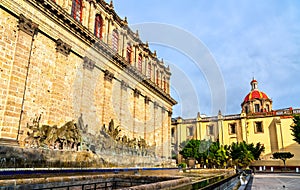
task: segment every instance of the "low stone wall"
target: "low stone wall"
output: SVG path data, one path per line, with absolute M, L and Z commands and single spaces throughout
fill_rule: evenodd
M 14 188 L 19 189 L 44 189 L 49 188 L 74 189 L 84 189 L 88 188 L 107 189 L 116 189 L 120 188 L 124 189 L 160 189 L 168 187 L 174 187 L 182 184 L 191 182 L 191 178 L 181 177 L 159 176 L 141 176 L 135 175 L 113 174 L 106 174 L 104 175 L 75 176 L 52 177 L 23 179 L 5 180 L 0 180 L 0 189 Z
M 254 161 L 252 164 L 251 162 L 251 166 L 279 166 L 283 167 L 284 165 L 283 161 L 281 160 L 257 160 L 259 161 Z M 286 160 L 286 164 L 287 168 L 289 166 L 298 166 L 299 168 L 300 164 L 300 160 L 290 159 L 292 160 Z

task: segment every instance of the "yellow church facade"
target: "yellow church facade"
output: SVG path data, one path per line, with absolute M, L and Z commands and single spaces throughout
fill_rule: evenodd
M 256 164 L 269 165 L 279 164 L 279 162 L 272 159 L 272 153 L 280 151 L 288 151 L 296 155 L 292 159 L 287 161 L 287 164 L 295 166 L 296 165 L 300 165 L 300 145 L 295 142 L 291 133 L 290 127 L 293 123 L 293 114 L 300 114 L 300 109 L 295 109 L 291 108 L 275 110 L 272 109 L 272 100 L 263 92 L 259 90 L 257 86 L 258 82 L 254 78 L 251 82 L 251 90 L 247 96 L 244 99 L 241 105 L 243 111 L 239 114 L 231 115 L 223 115 L 220 111 L 217 116 L 208 117 L 198 114 L 196 118 L 188 119 L 184 119 L 179 117 L 172 120 L 172 125 L 171 134 L 173 155 L 178 153 L 182 147 L 181 145 L 185 142 L 192 139 L 218 141 L 224 145 L 229 145 L 235 142 L 244 142 L 257 144 L 259 142 L 266 148 L 260 159 Z

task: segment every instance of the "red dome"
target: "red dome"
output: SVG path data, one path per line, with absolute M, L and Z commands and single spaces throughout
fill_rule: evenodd
M 269 99 L 267 95 L 263 92 L 262 92 L 257 89 L 253 90 L 244 98 L 244 103 L 250 101 L 250 100 L 259 99 Z

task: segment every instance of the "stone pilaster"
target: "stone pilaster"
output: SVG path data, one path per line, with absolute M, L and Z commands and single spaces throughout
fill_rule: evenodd
M 111 100 L 112 96 L 112 84 L 114 76 L 115 75 L 111 72 L 107 70 L 106 70 L 104 74 L 104 86 L 103 101 L 103 105 L 102 120 L 102 124 L 103 124 L 107 125 L 110 121 L 112 119 L 113 111 Z
M 19 17 L 19 28 L 15 51 L 14 60 L 11 69 L 9 81 L 6 105 L 4 109 L 3 124 L 1 132 L 0 137 L 9 139 L 18 140 L 20 129 L 20 123 L 22 116 L 24 100 L 26 89 L 27 78 L 30 61 L 30 57 L 34 40 L 34 36 L 36 33 L 39 26 L 21 14 Z

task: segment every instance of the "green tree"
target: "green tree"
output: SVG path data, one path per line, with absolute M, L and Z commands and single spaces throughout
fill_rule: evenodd
M 184 148 L 179 152 L 183 157 L 183 158 L 187 159 L 188 158 L 192 158 L 196 159 L 199 158 L 199 152 L 200 140 L 196 140 L 192 139 L 193 140 L 188 141 Z
M 254 159 L 254 157 L 251 151 L 249 150 L 248 149 L 248 144 L 247 146 L 246 142 L 241 142 L 239 143 L 232 143 L 230 147 L 230 157 L 232 158 L 232 162 L 236 165 L 241 167 L 245 167 L 249 166 L 249 165 Z
M 294 139 L 292 140 L 296 141 L 299 145 L 300 143 L 300 115 L 294 115 L 293 121 L 295 122 L 291 125 L 292 135 L 293 137 L 294 135 Z
M 200 140 L 199 152 L 198 163 L 200 163 L 202 165 L 206 165 L 208 161 L 208 155 L 209 149 L 212 143 L 211 140 Z
M 259 160 L 261 153 L 264 152 L 265 148 L 264 146 L 259 143 L 255 144 L 257 145 L 255 147 L 253 143 L 250 144 L 247 144 L 247 148 L 252 154 L 254 158 L 254 160 Z
M 286 160 L 291 158 L 294 157 L 294 156 L 295 155 L 290 152 L 277 152 L 273 153 L 273 159 L 280 159 L 284 162 L 284 166 L 286 170 Z
M 219 142 L 213 142 L 210 147 L 209 149 L 208 156 L 208 161 L 210 164 L 210 165 L 218 167 L 226 167 L 227 163 L 229 159 L 228 145 L 227 147 L 226 145 L 224 146 L 219 144 Z

